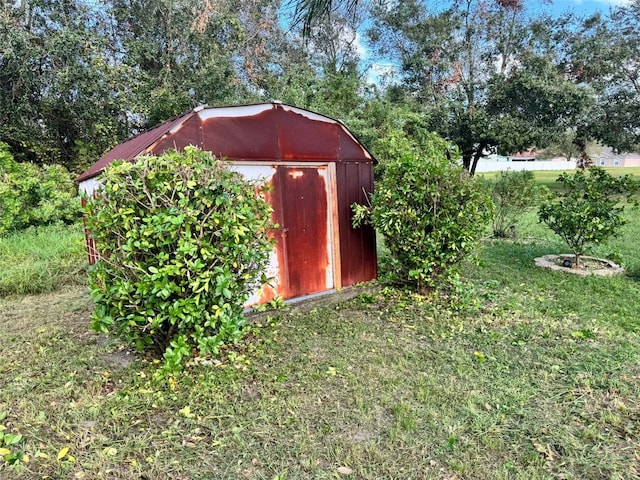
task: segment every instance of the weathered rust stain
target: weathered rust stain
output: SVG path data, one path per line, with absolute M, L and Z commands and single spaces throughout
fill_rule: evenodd
M 275 104 L 257 114 L 242 116 L 211 116 L 202 120 L 197 110 L 185 114 L 138 135 L 118 145 L 108 152 L 97 162 L 77 178 L 78 183 L 98 175 L 115 159 L 130 160 L 143 153 L 161 154 L 168 149 L 175 148 L 181 150 L 188 145 L 194 145 L 211 152 L 218 157 L 233 160 L 282 161 L 290 160 L 301 161 L 337 161 L 341 162 L 372 161 L 371 154 L 338 122 L 329 118 L 318 120 L 286 107 Z
M 171 133 L 167 134 L 154 144 L 147 149 L 148 154 L 159 155 L 170 149 L 174 149 L 182 152 L 186 146 L 192 145 L 199 146 L 201 142 L 200 122 L 198 116 L 191 116 L 180 123 L 172 129 Z
M 298 161 L 337 160 L 339 152 L 338 125 L 325 122 L 315 121 L 298 114 L 277 109 L 270 109 L 252 116 L 232 118 L 224 117 L 213 117 L 202 121 L 203 138 L 201 148 L 230 159 L 259 160 L 294 160 Z
M 375 232 L 372 227 L 365 225 L 355 229 L 351 224 L 352 211 L 350 206 L 354 203 L 367 204 L 369 193 L 373 191 L 373 171 L 371 163 L 346 162 L 337 164 L 336 172 L 338 196 L 338 209 L 340 240 L 341 278 L 343 287 L 370 280 L 377 278 L 377 267 L 375 237 Z
M 272 282 L 278 285 L 278 289 L 277 294 L 285 298 L 287 281 L 286 272 L 286 238 L 283 233 L 283 227 L 281 223 L 282 219 L 282 194 L 281 190 L 277 188 L 277 182 L 274 174 L 269 183 L 270 187 L 267 191 L 265 197 L 266 201 L 272 205 L 272 223 L 276 225 L 269 233 L 270 238 L 275 239 L 275 248 L 277 256 L 278 268 L 278 278 Z
M 274 299 L 278 296 L 278 291 L 269 285 L 267 283 L 261 287 L 261 293 L 259 299 L 258 304 L 264 304 L 269 302 Z
M 87 251 L 88 261 L 89 265 L 94 265 L 97 261 L 99 257 L 99 254 L 96 247 L 95 240 L 91 235 L 91 233 L 88 228 L 86 214 L 84 214 L 83 217 L 84 232 Z M 86 207 L 87 201 L 85 197 L 81 197 L 81 203 L 82 207 Z
M 323 291 L 327 289 L 327 279 L 329 264 L 327 221 L 328 210 L 327 205 L 326 183 L 322 175 L 314 168 L 288 167 L 277 167 L 272 180 L 272 187 L 268 199 L 274 208 L 273 221 L 280 226 L 271 233 L 277 242 L 276 247 L 279 265 L 279 280 L 278 293 L 286 299 Z

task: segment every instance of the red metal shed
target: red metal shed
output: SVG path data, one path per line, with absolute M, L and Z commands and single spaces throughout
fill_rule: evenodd
M 271 257 L 268 274 L 275 279 L 254 294 L 248 304 L 264 303 L 278 295 L 290 299 L 326 292 L 377 278 L 377 266 L 374 230 L 368 227 L 354 229 L 351 225 L 351 204 L 366 202 L 366 197 L 373 189 L 373 157 L 340 122 L 313 112 L 274 102 L 266 104 L 226 107 L 199 107 L 182 116 L 132 138 L 113 148 L 78 178 L 81 190 L 91 195 L 100 185 L 99 174 L 116 159 L 133 161 L 138 155 L 158 155 L 169 149 L 180 150 L 189 145 L 197 146 L 231 162 L 234 168 L 249 178 L 266 180 L 273 186 L 268 199 L 274 208 L 273 219 L 280 227 L 272 232 L 277 242 Z M 95 250 L 91 239 L 87 237 L 90 261 L 95 261 Z

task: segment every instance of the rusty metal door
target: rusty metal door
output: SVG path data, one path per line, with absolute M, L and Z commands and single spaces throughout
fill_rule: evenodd
M 279 266 L 278 293 L 284 298 L 293 298 L 328 290 L 334 288 L 330 216 L 328 203 L 329 197 L 329 179 L 327 166 L 277 166 L 271 182 L 273 189 L 270 193 L 274 210 L 273 219 L 280 226 L 273 233 L 277 242 L 276 247 Z

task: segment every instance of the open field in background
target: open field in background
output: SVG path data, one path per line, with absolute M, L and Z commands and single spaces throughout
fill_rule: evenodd
M 533 171 L 535 177 L 538 182 L 546 186 L 553 192 L 560 190 L 560 184 L 555 180 L 563 173 L 571 173 L 576 170 L 558 171 Z M 640 177 L 640 167 L 609 167 L 603 169 L 615 176 L 622 176 L 628 174 Z M 499 174 L 499 172 L 488 172 L 486 173 L 480 173 L 477 175 L 489 179 L 496 178 Z
M 160 383 L 153 380 L 154 362 L 128 352 L 116 341 L 87 331 L 91 305 L 84 286 L 76 286 L 41 295 L 0 298 L 0 412 L 6 412 L 5 431 L 24 435 L 19 447 L 31 460 L 16 470 L 0 466 L 0 478 L 103 479 L 442 479 L 640 479 L 640 270 L 640 214 L 632 211 L 622 237 L 592 252 L 600 256 L 616 256 L 628 269 L 630 275 L 614 278 L 586 278 L 535 269 L 533 257 L 566 251 L 559 239 L 537 222 L 535 213 L 526 214 L 517 241 L 488 240 L 478 255 L 480 265 L 466 265 L 463 274 L 468 286 L 451 294 L 458 299 L 450 306 L 438 298 L 421 297 L 391 288 L 365 289 L 355 300 L 308 311 L 275 311 L 252 326 L 250 334 L 220 361 L 192 366 L 176 382 Z

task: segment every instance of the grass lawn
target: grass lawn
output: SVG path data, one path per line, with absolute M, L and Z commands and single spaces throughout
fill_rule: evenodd
M 0 237 L 0 295 L 41 293 L 55 290 L 69 284 L 82 284 L 86 282 L 87 256 L 82 226 L 79 224 L 70 226 L 49 226 L 29 229 L 25 231 Z
M 87 331 L 91 306 L 84 287 L 72 287 L 48 294 L 0 298 L 0 417 L 6 433 L 23 435 L 21 440 L 7 449 L 27 454 L 30 462 L 0 467 L 0 478 L 103 479 L 449 479 L 640 479 L 640 253 L 635 242 L 640 240 L 640 217 L 634 212 L 622 238 L 594 253 L 621 257 L 630 274 L 619 278 L 585 278 L 533 268 L 534 256 L 564 252 L 561 242 L 527 215 L 518 241 L 487 241 L 479 257 L 481 265 L 464 267 L 469 287 L 455 294 L 461 299 L 454 309 L 438 301 L 387 288 L 363 292 L 354 300 L 309 311 L 277 311 L 254 325 L 246 339 L 219 362 L 195 365 L 174 382 L 160 383 L 153 380 L 154 362 L 128 353 L 118 342 Z
M 556 180 L 561 173 L 571 173 L 576 170 L 556 171 L 549 170 L 545 171 L 533 171 L 535 177 L 538 182 L 545 185 L 553 192 L 561 190 L 561 186 Z M 628 174 L 640 177 L 640 167 L 608 167 L 603 169 L 615 176 L 622 176 Z M 498 176 L 498 172 L 478 173 L 485 178 L 492 179 Z

